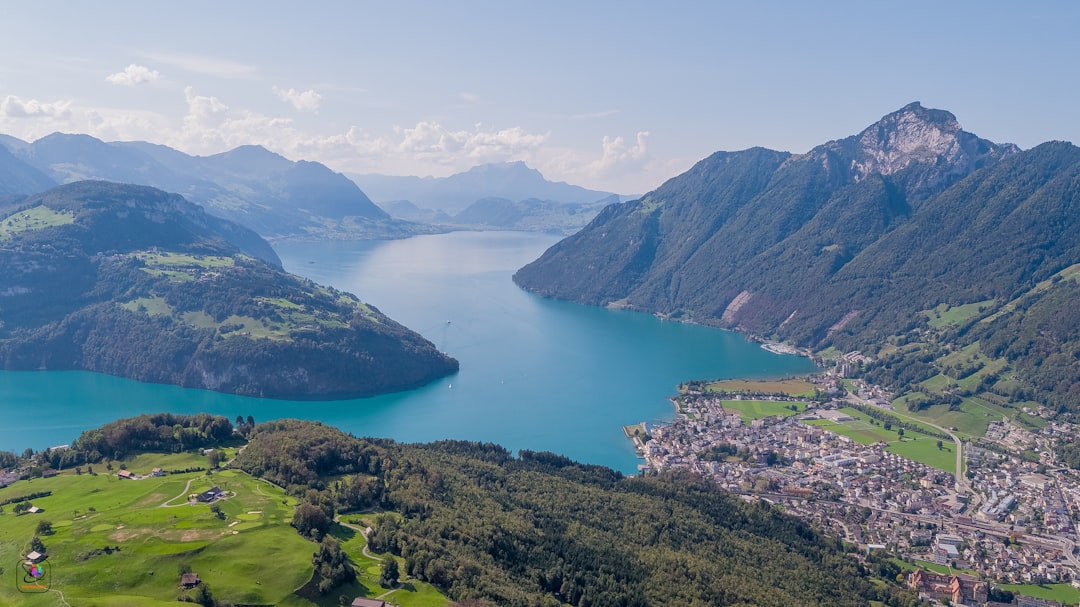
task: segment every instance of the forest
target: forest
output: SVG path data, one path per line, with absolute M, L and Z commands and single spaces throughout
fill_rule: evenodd
M 522 451 L 517 457 L 496 444 L 452 441 L 410 446 L 386 440 L 358 439 L 316 422 L 285 420 L 257 425 L 235 466 L 279 484 L 303 499 L 293 525 L 315 540 L 325 535 L 331 513 L 373 509 L 401 514 L 377 516 L 370 548 L 404 557 L 406 574 L 436 585 L 456 601 L 475 601 L 489 605 L 529 606 L 688 605 L 828 606 L 864 605 L 871 599 L 898 606 L 918 604 L 914 596 L 894 582 L 899 569 L 889 561 L 855 557 L 837 540 L 763 502 L 747 503 L 702 479 L 677 473 L 642 478 L 628 477 L 604 467 L 579 464 L 556 454 Z

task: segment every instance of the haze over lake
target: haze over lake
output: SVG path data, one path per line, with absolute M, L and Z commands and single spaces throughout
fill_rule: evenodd
M 286 243 L 275 246 L 287 270 L 352 293 L 419 333 L 461 362 L 461 372 L 418 390 L 366 399 L 323 402 L 294 402 L 247 398 L 138 382 L 83 372 L 0 372 L 0 449 L 19 450 L 68 443 L 83 430 L 122 417 L 165 410 L 179 413 L 210 412 L 230 417 L 252 415 L 259 421 L 281 417 L 318 419 L 357 435 L 384 436 L 403 441 L 428 441 L 449 438 L 498 442 L 512 449 L 547 450 L 632 473 L 638 461 L 620 425 L 673 417 L 673 408 L 667 400 L 680 381 L 697 378 L 786 376 L 815 370 L 808 359 L 771 354 L 738 334 L 674 322 L 663 322 L 650 315 L 545 300 L 518 289 L 509 278 L 517 268 L 534 259 L 560 238 L 552 235 L 512 232 L 458 232 L 393 241 Z

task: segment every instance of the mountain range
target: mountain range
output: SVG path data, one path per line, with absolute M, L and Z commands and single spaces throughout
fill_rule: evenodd
M 458 213 L 481 198 L 501 198 L 516 202 L 530 198 L 560 203 L 591 203 L 610 197 L 613 193 L 591 190 L 561 182 L 550 182 L 538 171 L 519 161 L 515 162 L 482 164 L 464 172 L 445 177 L 390 176 L 377 174 L 348 174 L 373 200 L 380 204 L 406 200 L 423 209 L 441 210 L 449 214 Z
M 929 329 L 927 311 L 978 303 L 981 310 L 960 322 L 951 336 L 959 345 L 977 343 L 989 357 L 1004 357 L 1041 397 L 1060 404 L 1070 391 L 1080 392 L 1080 362 L 1065 359 L 1080 351 L 1080 332 L 1059 291 L 1076 288 L 1070 268 L 1080 260 L 1080 148 L 1052 141 L 1023 152 L 1013 145 L 993 143 L 962 130 L 953 114 L 911 103 L 853 136 L 823 144 L 802 155 L 756 148 L 738 152 L 718 152 L 638 200 L 608 207 L 582 231 L 560 242 L 515 274 L 516 283 L 538 294 L 590 304 L 628 307 L 674 318 L 727 327 L 821 351 L 832 348 L 882 354 L 897 345 L 888 341 L 902 335 L 910 341 Z M 1023 333 L 1037 350 L 1063 356 L 1051 379 L 1035 357 L 999 345 L 1017 342 Z M 1046 325 L 1037 331 L 1022 312 L 1037 308 Z M 926 377 L 918 373 L 904 377 L 902 389 Z
M 583 227 L 606 206 L 630 198 L 606 192 L 590 190 L 561 182 L 550 182 L 538 171 L 521 162 L 482 164 L 469 170 L 443 178 L 425 177 L 398 177 L 373 174 L 350 174 L 351 178 L 364 188 L 381 207 L 396 218 L 441 226 L 450 229 L 493 229 L 556 232 L 570 234 Z
M 147 185 L 178 194 L 206 208 L 208 212 L 250 228 L 267 238 L 326 238 L 403 237 L 433 230 L 408 222 L 393 219 L 368 198 L 351 180 L 319 163 L 303 161 L 294 162 L 258 146 L 242 146 L 223 153 L 202 157 L 189 155 L 166 146 L 140 142 L 105 142 L 88 135 L 54 133 L 30 143 L 5 135 L 0 140 L 0 194 L 34 194 L 54 185 L 89 179 Z
M 354 297 L 284 272 L 271 246 L 253 231 L 212 215 L 180 196 L 145 186 L 80 180 L 37 195 L 9 200 L 0 205 L 0 368 L 11 370 L 86 370 L 146 381 L 246 395 L 303 400 L 350 398 L 416 387 L 457 370 L 457 361 L 438 352 L 431 343 Z

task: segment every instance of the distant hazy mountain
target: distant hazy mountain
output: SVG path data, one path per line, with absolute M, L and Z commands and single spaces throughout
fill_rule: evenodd
M 529 168 L 522 162 L 481 165 L 467 171 L 444 178 L 394 177 L 379 175 L 350 175 L 365 191 L 369 191 L 380 206 L 396 218 L 427 223 L 454 229 L 496 229 L 572 233 L 583 227 L 605 206 L 629 198 L 613 194 L 546 180 L 539 171 Z
M 8 139 L 16 140 L 5 136 L 5 139 L 0 139 L 0 195 L 15 194 L 33 194 L 55 186 L 56 182 L 34 167 L 13 155 L 6 146 Z
M 243 146 L 224 153 L 205 157 L 191 156 L 165 146 L 141 142 L 104 142 L 90 136 L 54 133 L 30 144 L 6 136 L 0 142 L 14 156 L 59 183 L 91 179 L 148 185 L 180 194 L 192 202 L 205 206 L 209 212 L 249 227 L 268 238 L 295 237 L 398 237 L 431 230 L 406 222 L 393 220 L 379 208 L 350 180 L 319 163 L 291 161 L 258 146 Z
M 147 381 L 247 395 L 304 400 L 350 398 L 416 387 L 457 370 L 457 362 L 441 353 L 429 342 L 354 297 L 285 273 L 273 249 L 253 231 L 209 214 L 179 196 L 149 187 L 87 180 L 63 185 L 0 207 L 0 368 L 15 370 L 87 370 Z
M 592 203 L 611 196 L 610 192 L 595 191 L 561 182 L 547 181 L 540 172 L 530 168 L 522 162 L 512 162 L 480 165 L 467 171 L 443 178 L 425 177 L 400 177 L 375 174 L 347 174 L 378 203 L 407 200 L 422 208 L 443 210 L 451 214 L 460 212 L 473 203 L 484 198 L 499 198 L 515 201 L 534 199 L 565 203 Z
M 457 226 L 513 230 L 555 232 L 566 234 L 572 234 L 588 224 L 605 206 L 619 202 L 618 195 L 613 195 L 591 203 L 561 203 L 533 198 L 519 201 L 514 201 L 501 198 L 484 198 L 476 201 L 453 217 L 452 224 Z

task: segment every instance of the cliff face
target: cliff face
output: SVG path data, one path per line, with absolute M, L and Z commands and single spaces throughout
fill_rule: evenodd
M 437 351 L 431 343 L 354 297 L 285 273 L 269 245 L 249 230 L 208 215 L 181 197 L 145 187 L 82 181 L 60 187 L 0 210 L 0 283 L 8 287 L 0 293 L 0 369 L 81 369 L 131 378 L 246 395 L 305 400 L 358 397 L 416 387 L 457 370 L 457 362 Z

